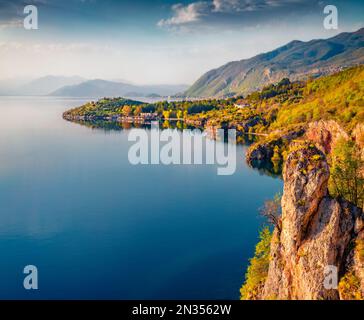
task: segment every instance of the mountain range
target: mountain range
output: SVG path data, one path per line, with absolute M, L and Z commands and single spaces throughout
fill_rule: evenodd
M 54 91 L 61 87 L 69 85 L 76 85 L 86 80 L 87 79 L 77 76 L 68 77 L 62 76 L 46 76 L 32 81 L 18 88 L 18 91 L 22 92 L 23 95 L 48 95 L 49 93 Z
M 121 96 L 128 97 L 156 97 L 173 95 L 179 92 L 184 92 L 188 87 L 188 85 L 135 85 L 123 80 L 117 80 L 111 81 L 99 79 L 90 80 L 77 76 L 65 77 L 67 76 L 55 76 L 51 75 L 28 81 L 4 80 L 0 81 L 0 95 L 39 96 L 52 96 L 75 97 L 91 97 L 95 98 L 106 97 L 117 97 Z
M 98 79 L 91 80 L 76 76 L 71 77 L 57 76 L 48 76 L 16 85 L 11 81 L 0 81 L 0 95 L 43 95 L 71 97 L 91 97 L 95 98 L 106 97 L 145 97 L 176 96 L 205 98 L 214 97 L 224 97 L 240 95 L 245 95 L 253 91 L 259 90 L 269 84 L 277 82 L 286 77 L 292 81 L 305 79 L 333 73 L 347 67 L 364 63 L 364 27 L 357 31 L 341 33 L 334 37 L 327 39 L 319 39 L 306 42 L 295 40 L 281 47 L 269 52 L 260 54 L 248 59 L 230 62 L 216 69 L 209 71 L 203 75 L 190 87 L 186 85 L 135 85 L 122 80 L 113 80 L 113 81 Z
M 51 93 L 50 95 L 55 96 L 84 97 L 117 97 L 121 96 L 126 97 L 145 97 L 168 96 L 176 94 L 176 93 L 185 91 L 188 87 L 187 85 L 135 85 L 127 83 L 113 81 L 109 81 L 98 79 L 86 81 L 76 85 L 65 86 Z
M 341 33 L 334 37 L 327 39 L 323 39 L 313 40 L 306 42 L 295 40 L 273 51 L 257 55 L 251 58 L 238 61 L 230 62 L 216 69 L 209 71 L 200 77 L 184 94 L 184 96 L 191 97 L 218 97 L 240 95 L 244 95 L 253 91 L 262 89 L 265 85 L 276 82 L 287 76 L 291 81 L 304 79 L 311 76 L 319 76 L 332 73 L 346 67 L 364 63 L 364 27 L 359 30 L 351 33 Z
M 38 96 L 47 95 L 61 87 L 69 85 L 75 85 L 87 80 L 83 78 L 78 76 L 56 76 L 50 75 L 39 78 L 31 80 L 14 79 L 10 80 L 4 80 L 0 81 L 0 95 L 7 95 Z

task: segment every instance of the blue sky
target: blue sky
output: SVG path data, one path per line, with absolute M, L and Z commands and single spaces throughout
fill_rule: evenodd
M 309 0 L 211 0 L 190 1 L 158 0 L 153 1 L 137 0 L 132 1 L 100 0 L 30 0 L 26 1 L 12 0 L 0 0 L 0 78 L 29 77 L 37 77 L 49 74 L 78 75 L 90 78 L 123 79 L 136 83 L 191 83 L 206 71 L 232 60 L 247 58 L 259 53 L 271 50 L 294 39 L 307 40 L 314 38 L 327 38 L 343 31 L 354 31 L 364 26 L 364 1 L 354 0 L 329 1 Z M 337 6 L 339 14 L 339 30 L 327 30 L 323 28 L 323 7 L 329 3 Z M 39 15 L 39 30 L 25 30 L 22 25 L 24 17 L 23 11 L 25 4 L 33 4 L 37 6 Z

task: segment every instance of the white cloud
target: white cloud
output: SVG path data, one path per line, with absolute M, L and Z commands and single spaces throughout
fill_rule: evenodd
M 195 2 L 185 6 L 181 4 L 176 4 L 171 7 L 174 13 L 172 17 L 167 19 L 163 19 L 158 22 L 158 26 L 166 26 L 181 25 L 199 21 L 201 17 L 211 12 L 211 5 L 207 2 L 202 1 L 198 2 Z
M 0 30 L 10 28 L 19 28 L 23 27 L 23 21 L 18 19 L 14 19 L 10 20 L 1 22 L 0 20 Z
M 233 12 L 250 11 L 257 10 L 261 8 L 261 7 L 265 5 L 266 1 L 262 0 L 263 1 L 257 0 L 213 0 L 214 11 L 217 12 Z

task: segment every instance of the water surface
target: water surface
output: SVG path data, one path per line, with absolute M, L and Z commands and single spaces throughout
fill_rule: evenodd
M 245 147 L 239 145 L 237 171 L 233 176 L 218 176 L 215 165 L 165 166 L 133 166 L 128 161 L 127 153 L 131 143 L 127 141 L 128 131 L 109 131 L 93 129 L 63 120 L 61 115 L 64 110 L 83 104 L 84 100 L 47 98 L 0 97 L 0 239 L 0 298 L 44 299 L 65 299 L 238 299 L 248 258 L 252 256 L 262 222 L 257 211 L 265 199 L 270 198 L 282 188 L 282 181 L 261 174 L 247 166 L 244 159 Z M 39 271 L 39 291 L 26 291 L 23 287 L 23 267 L 30 264 L 37 266 Z

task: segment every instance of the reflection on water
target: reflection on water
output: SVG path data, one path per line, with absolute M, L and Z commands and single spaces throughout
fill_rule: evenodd
M 89 121 L 81 120 L 75 121 L 77 120 L 71 122 L 93 129 L 97 129 L 107 131 L 115 131 L 128 130 L 132 128 L 142 128 L 149 129 L 152 123 L 126 122 L 111 121 L 99 120 L 95 120 Z M 176 129 L 180 130 L 187 129 L 193 129 L 193 127 L 187 125 L 182 121 L 163 121 L 159 124 L 161 129 Z
M 253 169 L 257 170 L 263 175 L 271 176 L 272 177 L 277 178 L 277 177 L 281 178 L 282 176 L 282 162 L 277 162 L 265 161 L 255 160 L 250 164 Z
M 103 131 L 115 131 L 128 130 L 132 128 L 139 128 L 150 129 L 151 125 L 150 123 L 119 122 L 115 121 L 94 120 L 92 121 L 73 121 L 73 122 L 86 127 Z M 256 160 L 249 164 L 253 169 L 258 170 L 260 174 L 270 176 L 275 178 L 282 176 L 282 162 L 260 161 Z M 189 129 L 194 129 L 196 128 L 186 124 L 182 121 L 163 121 L 159 124 L 161 129 L 176 129 L 180 130 Z M 258 135 L 243 134 L 237 135 L 237 143 L 246 146 L 250 146 L 258 140 Z M 241 159 L 243 161 L 245 160 Z

